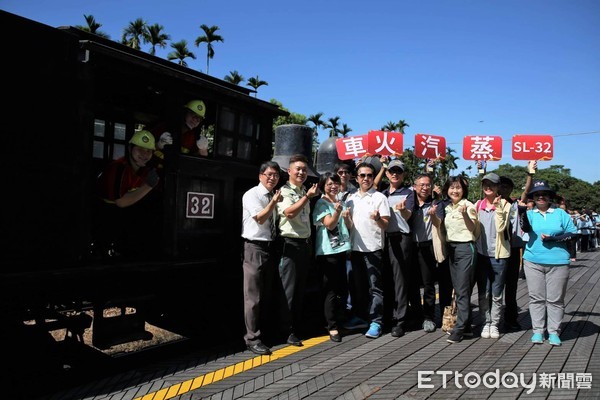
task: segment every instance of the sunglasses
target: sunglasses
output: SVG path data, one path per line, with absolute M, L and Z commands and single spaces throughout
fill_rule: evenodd
M 534 193 L 533 196 L 539 196 L 550 197 L 550 193 L 546 192 L 536 192 L 538 193 Z
M 368 178 L 373 178 L 373 174 L 372 173 L 364 174 L 366 173 L 364 173 L 358 174 L 359 177 L 363 179 Z
M 402 169 L 398 168 L 391 168 L 393 169 L 389 169 L 389 173 L 392 174 L 400 174 L 404 171 Z
M 350 173 L 350 172 L 345 170 L 341 170 L 336 173 L 339 175 L 345 175 Z

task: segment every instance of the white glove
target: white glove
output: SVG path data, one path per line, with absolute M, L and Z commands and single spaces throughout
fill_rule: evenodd
M 173 144 L 173 140 L 172 135 L 168 132 L 164 132 L 160 137 L 156 147 L 160 150 L 162 150 L 163 149 L 165 145 L 171 145 Z
M 196 143 L 198 148 L 200 151 L 207 150 L 208 150 L 208 146 L 209 144 L 208 139 L 204 136 L 201 135 L 199 139 L 198 139 Z

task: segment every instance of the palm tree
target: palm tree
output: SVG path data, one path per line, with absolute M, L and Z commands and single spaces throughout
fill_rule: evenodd
M 309 116 L 308 118 L 308 122 L 310 122 L 314 125 L 313 129 L 314 133 L 313 135 L 314 137 L 318 137 L 318 130 L 320 127 L 324 127 L 324 121 L 320 118 L 323 116 L 323 112 L 319 112 L 317 113 Z
M 150 54 L 155 56 L 156 46 L 158 46 L 161 48 L 165 48 L 169 39 L 170 41 L 170 36 L 162 32 L 164 28 L 162 25 L 154 24 L 147 27 L 146 35 L 143 42 L 151 44 Z
M 105 38 L 110 39 L 110 35 L 98 29 L 103 25 L 96 21 L 93 15 L 87 15 L 83 14 L 86 21 L 86 26 L 80 25 L 76 25 L 75 27 L 84 31 L 92 33 Z
M 397 127 L 396 123 L 389 121 L 381 129 L 382 131 L 393 132 Z
M 400 133 L 404 134 L 405 133 L 404 130 L 405 127 L 409 127 L 410 125 L 405 122 L 405 120 L 400 120 L 396 125 L 396 127 Z
M 247 81 L 247 85 L 252 87 L 255 91 L 255 98 L 257 95 L 257 90 L 260 86 L 267 85 L 268 85 L 268 82 L 260 80 L 258 74 L 255 78 L 253 77 L 249 78 Z
M 447 180 L 450 175 L 450 171 L 451 171 L 457 168 L 456 160 L 460 159 L 452 154 L 456 151 L 447 146 L 446 153 L 446 157 L 440 160 L 440 169 L 438 177 L 440 183 L 443 184 Z
M 324 128 L 325 128 L 330 130 L 330 137 L 333 136 L 337 137 L 339 132 L 338 126 L 340 117 L 336 116 L 337 117 L 328 118 L 329 123 L 325 123 Z
M 196 37 L 195 44 L 197 48 L 201 43 L 207 43 L 207 68 L 206 73 L 209 74 L 209 60 L 213 58 L 215 53 L 213 47 L 212 42 L 224 42 L 224 38 L 214 33 L 220 28 L 217 26 L 213 26 L 209 27 L 203 23 L 200 27 L 206 34 L 203 36 Z
M 134 21 L 130 22 L 128 26 L 124 30 L 122 37 L 122 43 L 128 46 L 137 50 L 140 50 L 140 45 L 141 41 L 148 36 L 147 31 L 147 23 L 141 18 L 139 18 Z
M 237 70 L 229 71 L 229 75 L 225 76 L 224 79 L 225 81 L 238 85 L 246 79 L 243 76 L 239 74 Z
M 196 56 L 191 52 L 189 50 L 187 46 L 187 42 L 185 39 L 178 42 L 172 43 L 170 45 L 174 50 L 167 55 L 167 59 L 172 61 L 173 60 L 179 60 L 178 64 L 187 68 L 187 64 L 184 59 L 189 57 L 196 60 Z
M 342 130 L 341 128 L 340 132 L 342 135 L 342 137 L 347 137 L 347 134 L 351 132 L 352 130 L 352 129 L 348 127 L 346 123 L 343 123 L 342 126 Z

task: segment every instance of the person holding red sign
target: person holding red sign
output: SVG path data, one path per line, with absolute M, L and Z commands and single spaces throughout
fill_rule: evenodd
M 365 336 L 369 338 L 377 338 L 381 336 L 383 325 L 383 292 L 382 267 L 385 231 L 389 223 L 390 211 L 388 198 L 374 188 L 375 167 L 368 163 L 362 163 L 357 166 L 357 178 L 359 185 L 359 190 L 348 197 L 346 204 L 351 211 L 353 226 L 351 231 L 352 253 L 352 280 L 354 284 L 350 286 L 352 303 L 357 316 L 363 319 L 369 318 L 370 326 Z
M 511 206 L 509 217 L 510 221 L 509 225 L 511 250 L 507 263 L 505 277 L 505 290 L 504 326 L 506 330 L 513 331 L 517 331 L 521 329 L 518 319 L 518 308 L 516 295 L 518 286 L 519 275 L 522 265 L 522 251 L 528 239 L 528 234 L 522 230 L 521 221 L 521 217 L 526 210 L 526 205 L 527 193 L 531 187 L 533 181 L 531 173 L 528 173 L 524 190 L 519 199 L 513 200 L 510 196 L 515 186 L 512 180 L 505 176 L 500 176 L 500 182 L 498 192 Z M 535 171 L 537 163 L 534 161 L 530 163 L 531 170 Z
M 409 312 L 409 302 L 410 302 L 413 318 L 422 318 L 422 314 L 417 316 L 417 303 L 420 310 L 420 298 L 418 276 L 411 269 L 410 261 L 412 246 L 412 241 L 410 227 L 408 221 L 411 217 L 414 204 L 414 190 L 409 186 L 403 185 L 405 177 L 405 167 L 402 161 L 395 159 L 390 162 L 386 171 L 389 185 L 382 193 L 387 197 L 391 208 L 389 223 L 385 235 L 385 248 L 390 269 L 385 278 L 386 285 L 394 288 L 388 291 L 395 294 L 389 302 L 393 309 L 393 319 L 394 325 L 391 330 L 391 336 L 400 337 L 404 335 Z M 388 275 L 391 279 L 391 285 L 387 285 Z
M 540 344 L 544 342 L 544 335 L 547 330 L 549 344 L 555 346 L 561 346 L 559 331 L 564 314 L 564 301 L 569 275 L 570 255 L 566 244 L 578 232 L 569 214 L 559 208 L 555 208 L 551 202 L 557 193 L 544 181 L 535 181 L 527 196 L 534 198 L 535 205 L 533 209 L 527 211 L 523 223 L 523 230 L 529 233 L 529 239 L 523 256 L 529 294 L 529 308 L 531 317 L 533 334 L 530 341 L 535 344 Z
M 498 329 L 502 309 L 506 267 L 510 252 L 509 214 L 511 205 L 498 193 L 500 178 L 496 173 L 487 173 L 482 180 L 482 186 L 484 198 L 476 203 L 481 232 L 476 242 L 477 250 L 477 256 L 476 277 L 478 290 L 479 310 L 481 316 L 484 320 L 481 334 L 482 338 L 498 339 L 500 335 Z

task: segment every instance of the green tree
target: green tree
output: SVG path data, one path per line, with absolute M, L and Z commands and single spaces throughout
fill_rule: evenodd
M 162 48 L 166 48 L 167 42 L 170 38 L 170 35 L 163 33 L 164 27 L 158 24 L 154 24 L 149 26 L 148 25 L 144 38 L 144 42 L 151 44 L 150 54 L 155 55 L 156 50 L 156 46 Z
M 343 123 L 342 126 L 341 130 L 339 131 L 342 136 L 343 137 L 347 137 L 348 133 L 349 133 L 353 130 L 345 123 Z
M 324 127 L 324 121 L 320 118 L 322 117 L 324 113 L 323 112 L 319 112 L 315 114 L 309 115 L 308 120 L 309 123 L 310 121 L 313 125 L 314 137 L 318 137 L 318 130 L 320 127 Z
M 338 137 L 340 132 L 338 126 L 340 117 L 338 116 L 334 116 L 336 117 L 328 118 L 329 123 L 325 123 L 324 126 L 325 129 L 329 129 L 329 136 L 332 137 Z
M 142 40 L 148 36 L 147 31 L 147 23 L 142 18 L 138 18 L 130 23 L 124 30 L 122 37 L 122 44 L 140 51 L 140 45 Z
M 229 74 L 224 77 L 224 80 L 233 84 L 238 85 L 246 79 L 243 76 L 239 74 L 237 70 L 233 70 L 235 71 L 230 71 Z
M 174 60 L 178 60 L 178 64 L 185 67 L 189 64 L 184 60 L 189 57 L 189 58 L 196 59 L 196 56 L 188 49 L 187 45 L 187 41 L 184 39 L 180 41 L 173 43 L 170 45 L 174 50 L 167 55 L 167 59 L 171 61 Z
M 396 125 L 394 122 L 390 121 L 383 126 L 381 128 L 382 131 L 392 132 L 395 131 L 396 127 Z
M 400 120 L 396 125 L 396 130 L 397 128 L 399 132 L 403 134 L 405 133 L 404 130 L 405 127 L 409 127 L 410 125 L 405 122 L 407 121 L 403 120 Z
M 271 99 L 269 103 L 276 105 L 281 109 L 289 113 L 289 116 L 279 116 L 274 120 L 273 127 L 274 128 L 281 125 L 291 124 L 306 125 L 308 120 L 306 116 L 302 114 L 291 112 L 286 108 L 284 107 L 282 103 L 275 99 Z
M 110 35 L 98 29 L 103 25 L 96 21 L 93 15 L 87 15 L 83 14 L 86 21 L 86 25 L 76 25 L 75 27 L 84 31 L 92 33 L 105 38 L 110 39 Z
M 247 80 L 247 85 L 253 88 L 255 92 L 255 97 L 257 97 L 257 92 L 258 88 L 264 85 L 268 85 L 268 82 L 259 79 L 259 78 L 258 74 L 256 77 L 252 77 Z
M 209 27 L 203 23 L 200 27 L 203 30 L 205 34 L 196 38 L 195 42 L 196 48 L 202 43 L 207 43 L 207 68 L 206 73 L 209 74 L 209 61 L 213 58 L 215 53 L 214 48 L 212 42 L 224 42 L 224 38 L 221 36 L 215 33 L 220 28 L 217 26 L 213 26 Z
M 436 175 L 437 180 L 436 181 L 438 184 L 443 185 L 451 174 L 451 170 L 452 171 L 458 168 L 456 162 L 459 158 L 454 155 L 455 150 L 447 146 L 446 153 L 446 157 L 442 159 L 438 160 L 439 166 L 439 170 Z M 466 175 L 463 171 L 462 175 Z

